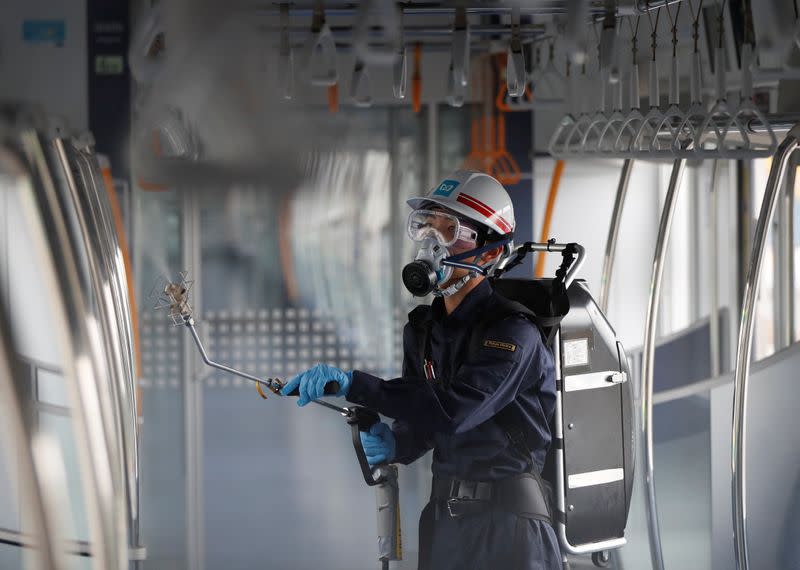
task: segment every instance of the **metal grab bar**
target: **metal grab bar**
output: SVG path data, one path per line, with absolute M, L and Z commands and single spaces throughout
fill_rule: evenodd
M 601 287 L 599 299 L 599 304 L 602 311 L 606 314 L 608 307 L 611 277 L 613 273 L 617 240 L 621 223 L 621 216 L 627 194 L 632 168 L 634 163 L 633 159 L 625 159 L 623 163 L 611 218 L 607 240 L 603 266 L 601 274 Z
M 790 158 L 800 145 L 800 122 L 789 131 L 789 133 L 779 146 L 772 163 L 755 232 L 749 269 L 743 296 L 742 314 L 739 332 L 734 383 L 734 393 L 732 427 L 732 487 L 734 543 L 738 570 L 749 570 L 749 560 L 746 529 L 746 425 L 747 390 L 749 378 L 753 336 L 755 323 L 754 312 L 760 284 L 764 253 L 767 245 L 767 236 L 781 192 L 781 183 L 785 175 Z
M 94 309 L 103 342 L 109 377 L 101 379 L 98 388 L 102 387 L 113 411 L 106 425 L 114 429 L 106 436 L 113 451 L 110 456 L 115 463 L 115 478 L 118 486 L 114 490 L 114 503 L 125 506 L 126 547 L 138 548 L 139 499 L 138 486 L 139 481 L 137 422 L 135 395 L 135 368 L 129 348 L 131 334 L 120 311 L 123 304 L 117 270 L 110 264 L 121 257 L 118 247 L 111 248 L 114 238 L 110 229 L 108 212 L 104 211 L 98 192 L 103 183 L 99 173 L 81 163 L 79 152 L 68 140 L 57 138 L 50 143 L 62 169 L 64 201 L 73 212 L 78 225 L 82 245 L 85 250 L 87 276 L 95 298 Z
M 69 165 L 77 166 L 76 183 L 79 179 L 83 185 L 71 187 L 76 207 L 80 210 L 78 220 L 87 226 L 84 230 L 87 246 L 98 261 L 89 263 L 99 294 L 98 310 L 104 315 L 103 325 L 109 346 L 110 361 L 122 367 L 114 370 L 116 374 L 112 376 L 115 388 L 114 394 L 120 430 L 126 503 L 128 508 L 129 549 L 145 551 L 140 542 L 140 493 L 139 438 L 136 397 L 136 358 L 133 334 L 133 316 L 128 291 L 124 255 L 118 240 L 110 204 L 99 164 L 89 145 L 81 148 L 73 142 L 57 141 Z
M 337 84 L 338 79 L 336 45 L 329 26 L 326 21 L 324 8 L 319 6 L 314 9 L 312 27 L 311 31 L 304 44 L 301 51 L 301 72 L 308 83 L 315 86 L 331 86 Z
M 620 16 L 640 15 L 664 6 L 664 2 L 652 2 L 648 0 L 623 0 L 618 3 L 616 14 Z M 400 9 L 402 15 L 419 16 L 451 16 L 457 8 L 444 6 L 404 4 Z M 533 4 L 520 6 L 520 14 L 533 15 L 562 15 L 568 12 L 566 7 L 544 4 Z M 508 15 L 513 7 L 496 5 L 488 7 L 466 7 L 466 14 L 475 16 Z M 357 16 L 357 7 L 333 7 L 326 9 L 326 15 L 333 17 Z M 309 17 L 313 15 L 313 8 L 291 4 L 290 12 L 293 17 Z M 588 16 L 595 16 L 605 14 L 606 8 L 588 5 Z M 278 13 L 278 8 L 256 8 L 256 14 L 274 15 Z M 684 0 L 666 0 L 669 5 L 676 4 Z M 587 16 L 586 23 L 590 22 Z
M 718 230 L 718 217 L 719 189 L 717 188 L 720 177 L 720 172 L 722 163 L 720 159 L 715 159 L 712 168 L 712 175 L 710 183 L 710 202 L 709 223 L 711 235 L 710 243 L 711 247 L 710 256 L 712 263 L 710 274 L 710 311 L 709 334 L 711 368 L 710 370 L 712 378 L 716 378 L 720 375 L 721 369 L 719 318 L 719 279 L 718 256 L 719 247 Z
M 574 279 L 576 274 L 585 262 L 585 249 L 582 245 L 575 243 L 555 243 L 555 239 L 550 241 L 541 243 L 533 242 L 527 242 L 515 248 L 514 253 L 503 261 L 492 274 L 497 277 L 512 269 L 521 263 L 528 252 L 547 252 L 556 253 L 563 252 L 569 248 L 573 250 L 576 258 L 565 275 L 564 284 L 565 289 L 568 289 Z
M 355 25 L 356 35 L 354 47 L 358 58 L 366 63 L 382 65 L 392 64 L 396 61 L 403 49 L 402 16 L 401 10 L 394 2 L 385 0 L 368 0 L 362 3 L 357 15 Z M 383 32 L 383 45 L 378 46 L 370 44 L 370 26 L 374 18 Z M 286 7 L 288 16 L 289 5 Z
M 576 274 L 581 268 L 585 261 L 585 248 L 581 245 L 576 243 L 572 244 L 552 243 L 547 243 L 531 244 L 530 251 L 547 252 L 562 252 L 572 245 L 575 249 L 578 256 L 567 272 L 564 283 L 565 289 L 568 289 L 574 279 Z
M 62 331 L 65 342 L 65 376 L 71 392 L 72 415 L 78 442 L 78 453 L 91 539 L 96 548 L 94 559 L 96 568 L 115 569 L 127 564 L 126 540 L 127 531 L 118 468 L 122 461 L 112 440 L 114 433 L 112 399 L 102 377 L 108 370 L 97 321 L 91 313 L 88 285 L 82 278 L 79 257 L 80 237 L 70 221 L 66 192 L 57 186 L 51 175 L 63 175 L 54 150 L 45 153 L 48 143 L 40 133 L 30 131 L 22 135 L 23 142 L 38 177 L 29 200 L 28 223 L 41 225 L 41 245 L 57 255 L 51 255 L 44 268 L 54 307 L 51 317 L 53 326 Z M 60 185 L 66 184 L 66 180 L 58 179 Z
M 663 554 L 659 526 L 654 474 L 653 411 L 653 392 L 656 328 L 660 299 L 665 257 L 682 177 L 685 167 L 686 159 L 677 159 L 673 163 L 668 189 L 661 217 L 655 250 L 648 308 L 646 319 L 642 371 L 642 421 L 645 467 L 643 471 L 647 496 L 646 507 L 652 566 L 654 570 L 664 570 Z

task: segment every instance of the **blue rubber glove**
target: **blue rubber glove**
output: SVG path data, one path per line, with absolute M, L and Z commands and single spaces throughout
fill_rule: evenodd
M 281 390 L 281 394 L 285 396 L 292 393 L 295 389 L 299 389 L 298 406 L 304 406 L 312 401 L 324 396 L 325 385 L 330 382 L 338 382 L 340 387 L 335 396 L 342 397 L 346 396 L 352 381 L 352 371 L 345 372 L 335 367 L 324 364 L 318 364 L 310 369 L 297 375 L 291 379 L 287 383 Z
M 359 432 L 363 448 L 369 464 L 373 466 L 383 463 L 389 463 L 395 458 L 396 452 L 396 439 L 389 425 L 383 422 L 380 422 L 373 425 L 370 429 L 369 433 L 363 431 Z

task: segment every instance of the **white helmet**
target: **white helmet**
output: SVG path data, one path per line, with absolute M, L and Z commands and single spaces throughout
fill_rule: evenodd
M 410 198 L 407 202 L 414 210 L 426 210 L 433 205 L 441 206 L 459 217 L 479 225 L 478 235 L 484 234 L 474 249 L 449 257 L 449 252 L 438 239 L 426 245 L 427 237 L 421 242 L 422 246 L 414 261 L 406 265 L 403 270 L 403 283 L 414 296 L 424 296 L 430 293 L 438 296 L 447 297 L 457 292 L 471 279 L 479 274 L 491 276 L 497 267 L 513 253 L 513 234 L 515 222 L 512 202 L 504 187 L 491 176 L 475 171 L 456 171 L 442 182 L 425 197 Z M 502 253 L 483 266 L 463 261 L 458 257 L 473 255 L 492 248 L 492 241 L 503 245 Z M 469 270 L 467 274 L 444 289 L 438 288 L 449 280 L 454 266 Z M 409 236 L 418 241 L 412 225 L 414 211 L 409 220 Z M 457 238 L 458 231 L 454 231 L 453 239 Z M 423 212 L 428 216 L 432 212 Z
M 453 211 L 467 219 L 472 220 L 489 229 L 498 236 L 512 237 L 515 226 L 515 220 L 512 202 L 505 188 L 494 178 L 481 172 L 459 170 L 450 175 L 425 197 L 415 197 L 408 200 L 407 204 L 414 209 L 419 209 L 430 203 L 434 203 Z

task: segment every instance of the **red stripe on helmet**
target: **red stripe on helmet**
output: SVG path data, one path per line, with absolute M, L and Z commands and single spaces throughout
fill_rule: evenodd
M 479 213 L 485 216 L 491 221 L 497 224 L 500 229 L 505 233 L 508 233 L 512 231 L 511 225 L 499 214 L 487 205 L 473 197 L 460 192 L 456 199 L 456 200 L 470 207 Z

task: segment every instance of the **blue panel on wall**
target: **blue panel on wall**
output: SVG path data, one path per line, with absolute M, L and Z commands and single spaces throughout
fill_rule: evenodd
M 710 345 L 710 326 L 708 321 L 658 345 L 655 352 L 654 391 L 659 392 L 677 388 L 710 378 L 711 374 Z M 720 314 L 720 333 L 727 331 L 728 312 L 724 309 Z M 721 362 L 727 362 L 726 351 L 727 346 L 726 335 L 722 334 L 721 339 Z
M 709 432 L 710 419 L 709 396 L 691 396 L 659 404 L 654 407 L 654 441 L 658 443 L 690 436 L 698 433 Z
M 58 47 L 63 47 L 66 37 L 66 24 L 64 19 L 54 19 L 50 20 L 23 20 L 22 31 L 23 40 L 28 43 L 45 44 L 52 44 Z
M 506 113 L 507 149 L 517 163 L 523 173 L 529 174 L 532 170 L 532 122 L 531 111 Z M 517 184 L 506 186 L 513 202 L 516 223 L 515 236 L 515 243 L 519 244 L 534 240 L 533 186 L 532 180 L 525 177 Z M 533 275 L 533 256 L 529 255 L 520 266 L 509 272 L 508 277 L 529 277 Z

